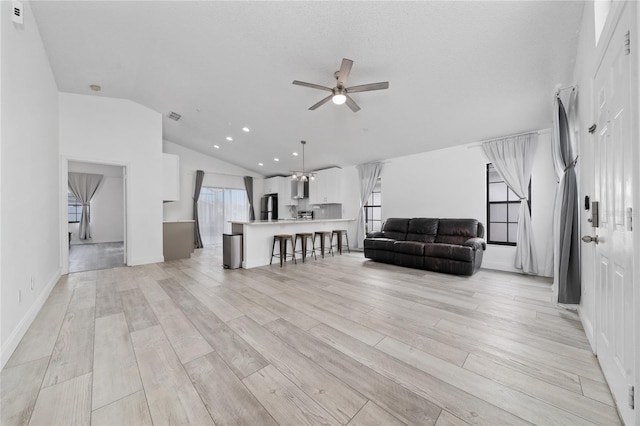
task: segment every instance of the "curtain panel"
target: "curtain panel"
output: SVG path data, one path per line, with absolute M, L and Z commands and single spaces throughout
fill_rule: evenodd
M 244 183 L 247 196 L 249 204 L 249 219 L 253 221 L 254 219 L 255 221 L 255 213 L 253 203 L 253 177 L 249 176 L 244 176 Z
M 527 274 L 538 274 L 538 263 L 528 203 L 528 188 L 531 178 L 533 159 L 536 147 L 537 134 L 527 134 L 484 143 L 482 148 L 498 173 L 510 189 L 519 197 L 521 201 L 518 218 L 516 255 L 514 267 L 521 270 Z
M 200 196 L 200 192 L 202 185 L 204 177 L 204 171 L 200 170 L 196 170 L 196 175 L 194 192 L 193 201 L 193 208 L 194 230 L 194 244 L 195 248 L 202 248 L 204 247 L 201 236 L 198 215 L 198 201 Z
M 554 105 L 554 130 L 552 144 L 552 153 L 556 174 L 558 178 L 558 186 L 556 192 L 554 211 L 554 289 L 557 294 L 557 302 L 564 304 L 578 304 L 581 298 L 580 265 L 579 207 L 576 166 L 578 158 L 575 154 L 576 148 L 574 130 L 575 122 L 576 92 L 574 88 L 569 98 L 567 112 L 561 99 L 557 95 Z
M 365 227 L 364 206 L 372 192 L 379 177 L 382 167 L 382 163 L 371 163 L 359 165 L 357 167 L 360 185 L 360 206 L 357 223 L 357 247 L 364 249 Z
M 68 175 L 68 187 L 76 199 L 82 206 L 81 219 L 79 225 L 79 238 L 84 240 L 91 238 L 90 223 L 90 213 L 89 209 L 90 203 L 102 181 L 104 176 L 96 174 L 79 173 L 69 172 Z

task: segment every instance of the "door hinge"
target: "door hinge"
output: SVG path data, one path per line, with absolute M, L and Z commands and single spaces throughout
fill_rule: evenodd
M 625 38 L 624 42 L 625 48 L 625 55 L 630 55 L 630 31 L 627 31 L 625 34 Z
M 630 386 L 629 389 L 629 406 L 631 409 L 635 409 L 635 388 L 634 386 Z

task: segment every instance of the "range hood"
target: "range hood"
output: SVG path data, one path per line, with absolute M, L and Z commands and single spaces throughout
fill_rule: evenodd
M 309 197 L 309 182 L 307 181 L 304 182 L 296 180 L 291 180 L 291 199 L 303 199 Z

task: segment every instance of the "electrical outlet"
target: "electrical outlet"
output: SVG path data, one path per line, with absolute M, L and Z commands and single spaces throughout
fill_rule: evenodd
M 18 290 L 18 302 L 20 305 L 22 297 L 21 294 L 21 290 Z
M 30 288 L 32 292 L 34 289 L 34 278 L 35 277 L 31 276 L 31 288 Z

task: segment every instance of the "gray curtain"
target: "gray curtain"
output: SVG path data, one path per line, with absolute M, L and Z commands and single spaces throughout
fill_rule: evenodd
M 255 220 L 255 215 L 253 203 L 253 177 L 249 176 L 244 176 L 244 181 L 245 189 L 247 194 L 249 205 L 249 219 L 251 220 Z
M 204 247 L 201 236 L 199 224 L 198 213 L 198 202 L 203 181 L 204 177 L 204 172 L 201 170 L 197 170 L 196 175 L 194 194 L 193 201 L 193 218 L 195 223 L 194 230 L 194 242 L 195 248 L 202 248 Z
M 360 206 L 357 224 L 357 247 L 364 248 L 365 229 L 364 206 L 366 203 L 374 188 L 382 168 L 382 163 L 370 163 L 357 166 L 360 184 Z
M 556 97 L 554 108 L 554 137 L 552 145 L 554 163 L 559 180 L 556 196 L 556 203 L 554 211 L 554 247 L 555 251 L 554 256 L 555 262 L 554 281 L 557 285 L 557 302 L 564 304 L 579 304 L 581 296 L 580 257 L 580 249 L 577 177 L 575 169 L 578 156 L 574 153 L 574 141 L 572 117 L 571 112 L 575 107 L 575 90 L 570 94 L 569 105 L 569 116 L 560 97 Z
M 90 203 L 98 188 L 103 179 L 103 175 L 82 173 L 76 173 L 70 172 L 68 175 L 68 187 L 75 197 L 78 202 L 82 204 L 82 210 L 81 219 L 79 225 L 79 238 L 84 240 L 91 238 L 90 225 Z
M 533 158 L 536 146 L 537 134 L 527 134 L 484 143 L 482 148 L 496 170 L 510 189 L 519 197 L 521 202 L 519 210 L 516 255 L 514 267 L 528 274 L 538 274 L 538 263 L 528 203 L 528 188 L 531 177 Z

